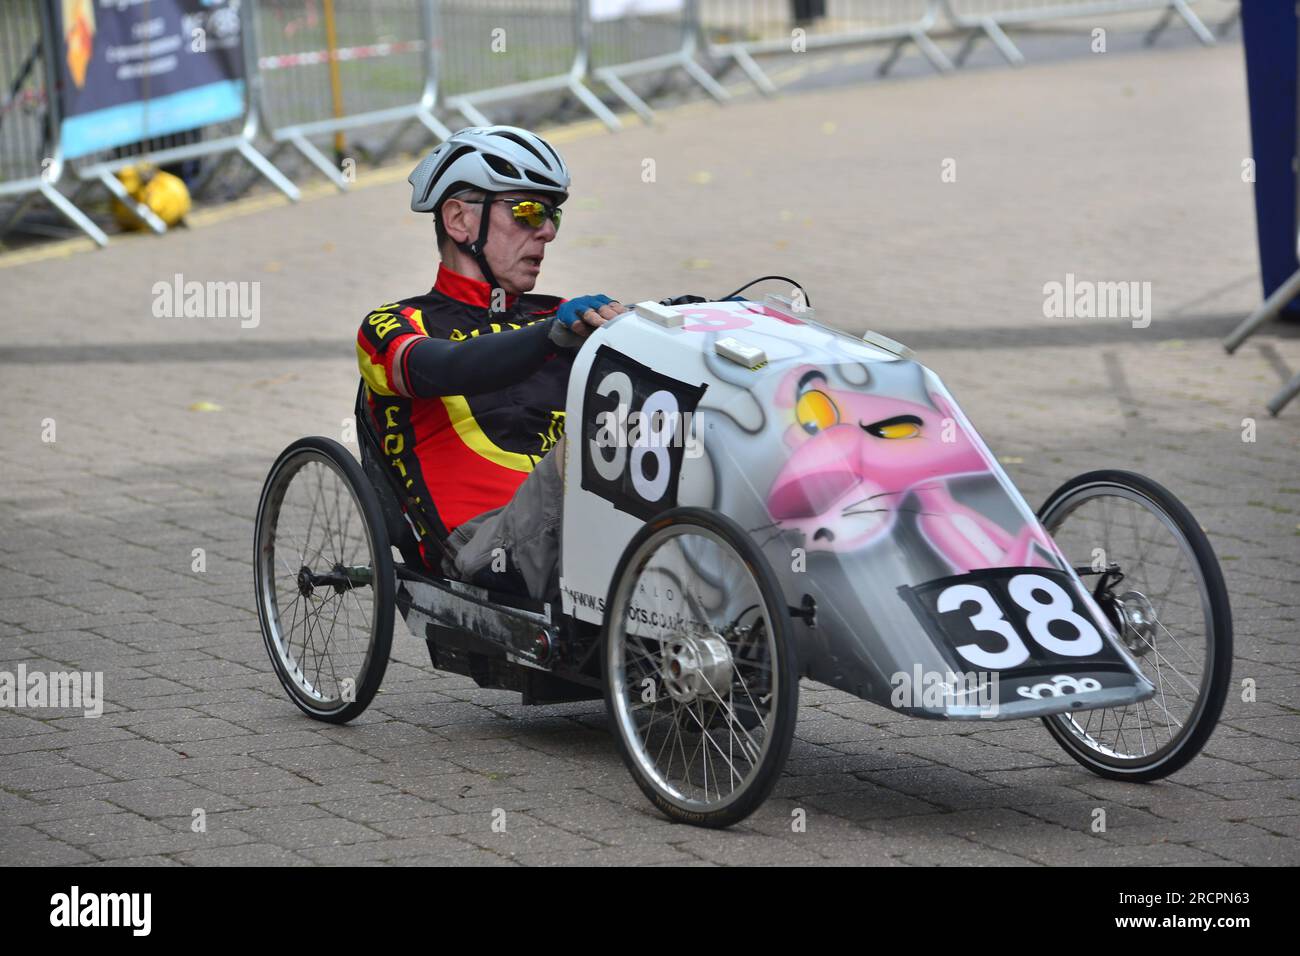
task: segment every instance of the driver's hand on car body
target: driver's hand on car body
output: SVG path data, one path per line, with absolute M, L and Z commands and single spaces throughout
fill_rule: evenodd
M 563 303 L 557 311 L 557 318 L 567 329 L 581 338 L 585 338 L 598 328 L 626 310 L 623 305 L 603 294 L 578 297 Z

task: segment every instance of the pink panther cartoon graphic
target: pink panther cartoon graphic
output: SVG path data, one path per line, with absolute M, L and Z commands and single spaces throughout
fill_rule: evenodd
M 1052 566 L 1047 556 L 1058 552 L 1036 523 L 1027 522 L 1015 534 L 954 498 L 948 485 L 952 479 L 990 474 L 981 444 L 965 431 L 960 419 L 943 396 L 930 393 L 933 407 L 897 397 L 831 387 L 824 371 L 807 364 L 792 370 L 780 383 L 776 404 L 791 409 L 793 421 L 783 436 L 792 453 L 772 484 L 766 504 L 778 527 L 801 531 L 807 549 L 850 553 L 882 539 L 892 531 L 900 513 L 915 512 L 919 529 L 933 549 L 957 573 L 999 566 Z

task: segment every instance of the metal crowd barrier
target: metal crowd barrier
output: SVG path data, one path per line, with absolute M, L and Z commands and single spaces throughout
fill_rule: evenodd
M 8 0 L 0 5 L 0 112 L 0 199 L 16 200 L 15 207 L 0 228 L 0 236 L 9 231 L 40 197 L 100 245 L 107 244 L 107 236 L 55 187 L 65 166 L 58 144 L 59 118 L 56 90 L 55 52 L 51 42 L 53 31 L 48 4 L 42 0 Z
M 667 75 L 680 68 L 718 102 L 726 102 L 731 96 L 696 59 L 696 54 L 704 45 L 700 29 L 699 0 L 678 0 L 675 11 L 668 9 L 656 13 L 656 7 L 671 8 L 673 3 L 655 3 L 644 9 L 640 0 L 592 0 L 588 10 L 590 20 L 591 76 L 604 84 L 620 99 L 647 122 L 652 121 L 654 114 L 644 98 L 629 87 L 625 78 L 650 74 Z
M 892 41 L 892 49 L 877 70 L 883 76 L 892 68 L 908 45 L 913 43 L 937 72 L 953 70 L 952 62 L 928 35 L 940 19 L 940 0 L 826 0 L 825 15 L 799 24 L 795 22 L 791 0 L 704 0 L 701 9 L 701 28 L 709 39 L 708 52 L 711 57 L 732 59 L 761 91 L 771 94 L 777 90 L 753 58 L 758 55 L 796 52 Z
M 1181 18 L 1204 45 L 1215 45 L 1215 36 L 1189 7 L 1194 0 L 943 0 L 945 12 L 954 27 L 968 33 L 955 59 L 958 64 L 963 63 L 980 38 L 987 37 L 1010 64 L 1019 65 L 1024 62 L 1024 57 L 1002 27 L 1051 20 L 1159 10 L 1163 15 L 1145 38 L 1146 45 L 1151 45 L 1176 16 Z
M 1180 16 L 1207 45 L 1215 40 L 1185 0 L 817 0 L 373 0 L 244 0 L 241 21 L 246 90 L 243 116 L 165 141 L 155 140 L 66 162 L 59 145 L 58 50 L 51 0 L 0 0 L 0 197 L 23 196 L 11 223 L 41 196 L 101 245 L 107 237 L 54 186 L 66 169 L 84 186 L 101 184 L 158 233 L 166 228 L 149 209 L 133 201 L 112 173 L 138 161 L 163 164 L 217 155 L 221 161 L 204 165 L 203 180 L 210 179 L 225 160 L 238 155 L 293 200 L 299 190 L 252 144 L 264 125 L 275 151 L 292 146 L 341 189 L 351 180 L 342 167 L 345 131 L 366 126 L 395 126 L 381 156 L 415 123 L 444 140 L 451 132 L 439 117 L 451 111 L 480 126 L 492 123 L 484 111 L 497 104 L 550 94 L 569 94 L 613 131 L 620 120 L 586 83 L 595 79 L 648 122 L 654 90 L 680 70 L 720 103 L 730 97 L 705 65 L 734 62 L 763 93 L 777 91 L 754 57 L 879 43 L 893 44 L 877 71 L 887 73 L 911 44 L 941 73 L 955 67 L 929 35 L 938 28 L 966 32 L 958 64 L 984 35 L 1014 64 L 1024 59 L 1002 27 L 1037 21 L 1159 9 L 1163 14 L 1148 40 Z M 334 135 L 335 163 L 311 140 Z M 639 93 L 628 81 L 640 78 Z
M 622 127 L 616 115 L 583 83 L 588 75 L 591 23 L 586 0 L 446 0 L 440 3 L 444 104 L 478 126 L 491 123 L 480 107 L 555 92 L 568 92 L 612 130 Z
M 437 0 L 374 0 L 365 4 L 311 0 L 260 0 L 250 5 L 257 22 L 258 93 L 268 134 L 276 144 L 271 158 L 289 144 L 341 189 L 347 189 L 351 178 L 342 171 L 343 131 L 394 123 L 398 126 L 378 155 L 384 156 L 412 124 L 418 122 L 442 141 L 452 134 L 435 114 L 438 98 L 439 49 L 430 39 L 439 36 Z M 336 161 L 332 163 L 310 139 L 334 134 Z
M 101 151 L 68 162 L 68 169 L 80 182 L 73 196 L 74 203 L 86 185 L 100 184 L 155 233 L 161 234 L 167 231 L 167 225 L 145 205 L 134 200 L 114 174 L 123 168 L 141 163 L 161 166 L 207 157 L 215 157 L 222 161 L 232 156 L 240 157 L 292 201 L 300 199 L 299 189 L 254 146 L 261 124 L 257 90 L 260 76 L 253 53 L 256 47 L 256 26 L 253 18 L 242 17 L 240 23 L 240 51 L 243 59 L 245 87 L 243 115 L 234 120 L 195 130 L 187 144 L 157 148 L 152 142 L 130 147 Z

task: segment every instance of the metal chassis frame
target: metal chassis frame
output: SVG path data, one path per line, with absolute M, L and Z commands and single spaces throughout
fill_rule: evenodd
M 507 596 L 495 601 L 491 592 L 459 581 L 437 577 L 412 567 L 407 562 L 394 562 L 394 571 L 398 585 L 398 609 L 404 620 L 411 610 L 429 619 L 429 623 L 456 631 L 481 654 L 505 660 L 510 666 L 544 671 L 558 679 L 591 687 L 601 687 L 600 680 L 584 673 L 600 643 L 587 649 L 575 668 L 569 667 L 562 657 L 557 661 L 561 666 L 550 666 L 532 657 L 525 638 L 528 630 L 546 632 L 553 646 L 559 641 L 572 645 L 579 625 L 556 607 L 518 598 L 518 605 Z M 384 471 L 385 482 L 381 485 L 371 482 L 381 501 L 381 513 L 385 497 L 397 504 L 402 500 L 396 478 L 387 469 L 377 435 L 372 429 L 363 383 L 359 385 L 354 410 L 358 419 L 358 442 L 370 448 Z M 407 594 L 402 593 L 402 582 L 425 586 L 437 591 L 438 607 L 421 607 Z M 432 632 L 417 636 L 437 646 Z M 529 610 L 521 604 L 538 604 L 542 610 Z M 445 551 L 445 545 L 438 539 L 439 549 Z M 465 626 L 472 620 L 477 626 Z
M 579 639 L 579 623 L 563 614 L 555 605 L 543 604 L 539 612 L 520 605 L 533 602 L 521 598 L 517 606 L 509 598 L 466 583 L 431 576 L 399 562 L 394 567 L 397 583 L 397 609 L 416 637 L 425 640 L 433 649 L 449 646 L 438 641 L 437 630 L 455 631 L 463 650 L 495 660 L 498 666 L 520 672 L 544 673 L 551 678 L 590 689 L 604 688 L 600 676 L 590 672 L 600 646 L 599 638 L 586 647 Z M 436 603 L 422 604 L 411 593 L 406 584 L 421 586 Z M 552 652 L 539 656 L 531 636 L 545 634 Z M 424 633 L 419 633 L 409 614 L 424 618 Z M 570 649 L 577 654 L 571 659 L 565 652 Z

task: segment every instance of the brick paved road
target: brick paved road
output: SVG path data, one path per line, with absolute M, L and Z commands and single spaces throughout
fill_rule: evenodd
M 0 669 L 103 671 L 106 701 L 101 718 L 33 708 L 0 710 L 0 863 L 450 863 L 1293 864 L 1300 861 L 1300 646 L 1296 638 L 1300 546 L 1299 405 L 1274 422 L 1261 403 L 1300 362 L 1297 335 L 1272 331 L 1228 360 L 1216 343 L 1258 296 L 1250 193 L 1239 174 L 1249 150 L 1240 49 L 1228 46 L 1070 62 L 678 111 L 661 128 L 566 138 L 580 190 L 546 269 L 548 291 L 608 291 L 626 301 L 686 291 L 721 293 L 754 274 L 792 272 L 851 328 L 874 327 L 917 346 L 951 386 L 1033 503 L 1071 474 L 1099 466 L 1137 467 L 1171 486 L 1203 521 L 1224 563 L 1238 624 L 1234 680 L 1254 679 L 1258 698 L 1247 704 L 1235 689 L 1205 754 L 1167 782 L 1144 787 L 1106 783 L 1068 761 L 1037 723 L 951 726 L 908 719 L 806 682 L 794 751 L 774 797 L 744 825 L 722 834 L 671 826 L 652 813 L 618 761 L 598 703 L 526 709 L 514 697 L 431 671 L 424 648 L 400 625 L 384 690 L 364 717 L 345 729 L 310 722 L 285 700 L 262 650 L 251 600 L 252 517 L 261 480 L 278 449 L 303 433 L 338 435 L 354 394 L 354 325 L 369 306 L 428 287 L 432 271 L 432 225 L 406 213 L 403 183 L 376 174 L 354 194 L 224 218 L 165 239 L 122 240 L 103 252 L 0 268 L 0 370 L 8 399 L 0 411 Z M 1114 321 L 1042 318 L 1043 284 L 1069 274 L 1152 282 L 1155 318 L 1147 330 Z M 261 323 L 152 317 L 153 285 L 180 272 L 188 279 L 260 281 Z M 807 833 L 791 832 L 792 809 L 807 810 Z M 656 159 L 657 182 L 641 182 L 642 159 Z M 1241 441 L 1245 417 L 1258 418 L 1256 442 Z M 1106 833 L 1089 830 L 1096 807 L 1107 809 Z M 492 832 L 492 809 L 507 810 L 507 832 Z M 957 182 L 939 182 L 946 158 L 956 159 Z M 194 548 L 205 550 L 206 571 L 192 571 Z M 191 830 L 196 809 L 206 814 L 206 833 Z

